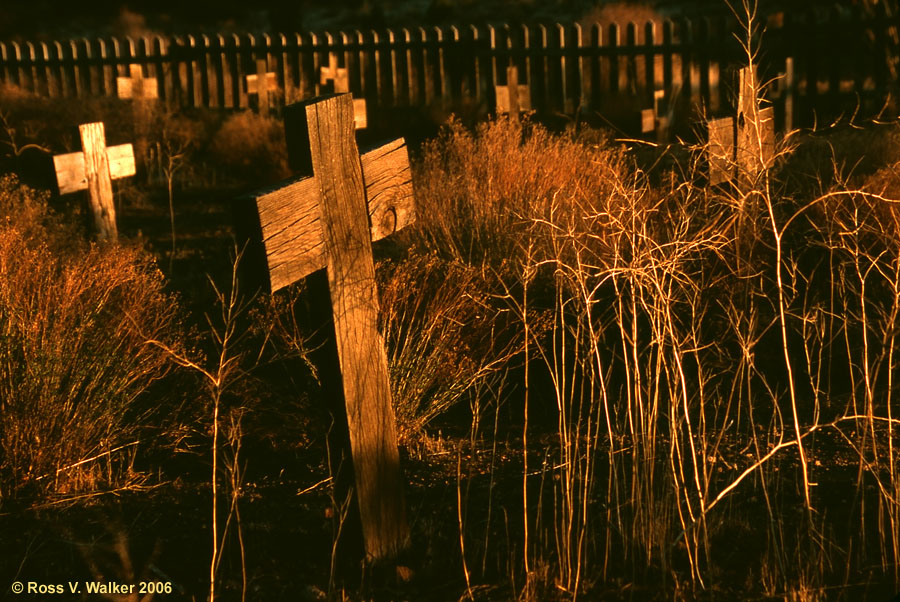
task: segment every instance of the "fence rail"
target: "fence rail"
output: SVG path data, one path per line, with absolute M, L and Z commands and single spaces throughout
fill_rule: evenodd
M 628 111 L 652 106 L 655 90 L 663 90 L 664 99 L 692 110 L 700 105 L 713 114 L 730 106 L 730 74 L 742 62 L 737 23 L 726 18 L 649 22 L 645 23 L 440 27 L 328 34 L 159 36 L 48 42 L 0 43 L 0 81 L 51 99 L 116 96 L 131 65 L 139 65 L 146 84 L 154 86 L 157 98 L 172 106 L 236 109 L 255 108 L 255 96 L 248 92 L 247 75 L 255 75 L 260 60 L 278 83 L 268 96 L 274 107 L 326 92 L 318 74 L 333 52 L 348 71 L 350 90 L 374 109 L 434 105 L 450 108 L 466 105 L 494 106 L 495 85 L 505 85 L 507 65 L 518 66 L 520 84 L 528 84 L 532 108 L 570 114 L 578 110 Z M 796 113 L 800 120 L 825 102 L 839 111 L 861 100 L 875 106 L 897 82 L 897 19 L 799 15 L 774 22 L 762 37 L 763 77 L 776 78 L 788 56 L 795 58 Z

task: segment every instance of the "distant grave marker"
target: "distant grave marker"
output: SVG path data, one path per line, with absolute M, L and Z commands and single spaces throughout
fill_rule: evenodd
M 666 142 L 668 138 L 669 118 L 665 100 L 665 90 L 660 89 L 654 92 L 654 97 L 653 108 L 641 110 L 641 129 L 642 133 L 649 133 L 656 132 L 657 140 L 660 144 Z
M 88 189 L 90 204 L 99 240 L 117 241 L 117 227 L 111 180 L 132 176 L 136 173 L 133 146 L 129 144 L 106 147 L 104 124 L 100 122 L 80 125 L 79 129 L 83 151 L 54 156 L 53 159 L 60 195 Z
M 758 174 L 772 166 L 775 152 L 774 107 L 759 108 L 756 95 L 757 85 L 754 72 L 749 68 L 743 68 L 739 74 L 739 93 L 736 118 L 729 117 L 708 121 L 708 145 L 709 183 L 715 185 L 734 180 L 736 176 L 739 182 L 745 183 L 752 182 Z
M 158 98 L 158 84 L 156 78 L 144 78 L 141 65 L 133 64 L 129 66 L 130 77 L 116 77 L 117 89 L 119 98 L 126 99 L 132 99 L 137 101 L 146 100 L 154 100 Z
M 275 72 L 267 72 L 267 63 L 265 59 L 260 59 L 256 61 L 256 74 L 246 75 L 246 86 L 248 95 L 257 95 L 258 101 L 258 110 L 261 115 L 268 115 L 270 103 L 270 91 L 274 91 L 277 87 L 277 78 Z
M 504 86 L 495 86 L 496 110 L 498 114 L 508 114 L 514 120 L 518 120 L 520 112 L 530 112 L 532 108 L 529 85 L 519 84 L 518 71 L 517 67 L 510 65 L 507 69 L 507 84 Z
M 350 442 L 356 489 L 366 553 L 369 559 L 392 557 L 406 547 L 409 537 L 403 500 L 396 432 L 388 375 L 387 357 L 383 339 L 377 328 L 378 300 L 371 243 L 414 222 L 414 201 L 406 143 L 401 138 L 359 156 L 353 131 L 354 111 L 350 94 L 337 94 L 298 103 L 285 108 L 286 137 L 293 162 L 312 175 L 253 195 L 258 213 L 271 288 L 273 292 L 326 267 Z
M 349 74 L 347 68 L 338 68 L 338 58 L 336 53 L 332 52 L 329 55 L 329 65 L 326 67 L 320 67 L 320 86 L 331 86 L 333 93 L 350 93 Z M 367 109 L 366 100 L 361 98 L 355 98 L 353 101 L 355 129 L 363 129 L 367 128 Z

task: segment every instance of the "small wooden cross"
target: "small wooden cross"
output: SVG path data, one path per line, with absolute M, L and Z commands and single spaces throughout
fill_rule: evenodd
M 353 462 L 357 497 L 367 558 L 376 559 L 393 556 L 407 546 L 408 530 L 402 493 L 396 432 L 389 382 L 386 349 L 377 327 L 378 303 L 371 241 L 386 237 L 413 222 L 415 213 L 410 167 L 405 141 L 399 139 L 359 156 L 353 131 L 354 115 L 351 94 L 337 94 L 297 103 L 285 108 L 286 134 L 291 161 L 312 175 L 254 194 L 269 271 L 270 288 L 273 292 L 326 267 Z
M 530 112 L 532 108 L 529 86 L 518 83 L 518 71 L 516 67 L 511 65 L 507 69 L 507 85 L 503 86 L 495 86 L 496 110 L 498 114 L 509 114 L 513 120 L 517 120 L 520 112 Z
M 156 78 L 144 78 L 141 65 L 133 64 L 129 66 L 130 77 L 117 77 L 117 84 L 118 96 L 123 99 L 146 100 L 153 100 L 158 98 L 158 86 Z
M 270 100 L 270 91 L 274 91 L 277 87 L 277 80 L 275 72 L 267 72 L 267 63 L 265 59 L 260 59 L 256 61 L 256 74 L 246 75 L 246 82 L 247 94 L 257 94 L 259 111 L 261 115 L 268 115 Z
M 347 68 L 338 68 L 338 58 L 336 53 L 332 52 L 329 55 L 329 63 L 328 67 L 320 67 L 320 86 L 327 86 L 330 84 L 334 93 L 350 93 L 349 74 Z M 365 129 L 367 126 L 367 108 L 365 99 L 359 98 L 353 99 L 355 129 Z
M 736 118 L 729 117 L 708 121 L 709 134 L 707 150 L 709 166 L 709 183 L 713 185 L 720 184 L 733 180 L 737 176 L 739 181 L 743 183 L 752 182 L 760 172 L 771 167 L 774 161 L 775 148 L 774 107 L 759 108 L 756 93 L 758 88 L 753 70 L 744 67 L 739 73 L 739 93 Z
M 85 189 L 89 191 L 90 204 L 99 239 L 113 241 L 117 240 L 117 227 L 111 180 L 135 175 L 136 171 L 133 147 L 130 143 L 107 147 L 105 141 L 104 123 L 100 122 L 80 125 L 79 129 L 83 151 L 54 156 L 53 158 L 60 194 L 65 194 Z
M 658 142 L 663 143 L 667 140 L 669 123 L 669 119 L 665 105 L 665 90 L 660 89 L 654 92 L 654 97 L 653 108 L 649 109 L 645 109 L 641 111 L 641 129 L 642 133 L 647 133 L 656 132 Z

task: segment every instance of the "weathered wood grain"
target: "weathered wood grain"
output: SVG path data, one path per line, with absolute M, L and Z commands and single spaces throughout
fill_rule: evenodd
M 375 559 L 393 556 L 407 546 L 409 536 L 402 493 L 396 433 L 389 383 L 386 350 L 377 326 L 378 301 L 362 171 L 353 130 L 353 105 L 350 95 L 339 95 L 305 105 L 314 176 L 318 186 L 327 269 L 355 473 L 356 489 L 367 557 Z
M 326 267 L 320 218 L 319 196 L 314 179 L 307 177 L 284 184 L 272 189 L 258 192 L 255 196 L 270 275 L 270 286 L 272 293 Z M 408 151 L 403 139 L 398 139 L 366 153 L 360 159 L 367 202 L 371 241 L 377 241 L 411 224 L 416 219 Z
M 90 204 L 97 230 L 98 239 L 102 241 L 113 241 L 117 240 L 116 218 L 111 181 L 109 162 L 106 150 L 104 126 L 102 122 L 79 125 L 80 134 L 84 153 L 84 172 L 89 192 Z
M 53 156 L 55 171 L 60 194 L 67 194 L 88 189 L 88 181 L 85 174 L 85 160 L 83 151 Z M 106 147 L 109 170 L 111 179 L 116 179 L 133 176 L 136 172 L 135 158 L 132 143 Z

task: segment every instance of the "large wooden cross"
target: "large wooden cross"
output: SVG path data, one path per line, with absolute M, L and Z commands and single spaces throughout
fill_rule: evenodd
M 385 346 L 377 327 L 378 303 L 371 241 L 386 237 L 414 221 L 414 204 L 407 148 L 402 138 L 359 156 L 354 135 L 354 111 L 350 94 L 338 94 L 297 103 L 285 108 L 286 135 L 292 162 L 313 175 L 253 195 L 258 212 L 272 291 L 278 290 L 320 269 L 326 268 L 354 469 L 356 490 L 366 554 L 371 559 L 391 557 L 407 546 L 408 538 Z
M 775 152 L 774 108 L 770 106 L 760 110 L 756 93 L 758 89 L 755 72 L 748 67 L 741 70 L 739 74 L 739 92 L 736 118 L 729 117 L 708 121 L 708 142 L 707 151 L 709 167 L 709 184 L 722 184 L 736 178 L 743 183 L 752 182 L 758 174 L 772 166 Z
M 338 67 L 338 58 L 336 53 L 332 52 L 329 55 L 329 65 L 320 67 L 320 86 L 327 86 L 330 84 L 334 93 L 350 93 L 349 74 L 348 69 Z M 365 99 L 359 98 L 353 99 L 355 129 L 365 129 L 367 126 L 367 107 Z
M 129 144 L 106 147 L 104 126 L 102 122 L 79 125 L 79 129 L 83 151 L 54 156 L 54 164 L 60 195 L 87 189 L 89 193 L 90 204 L 99 239 L 114 241 L 118 238 L 111 180 L 135 175 L 136 171 L 133 147 Z

